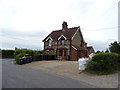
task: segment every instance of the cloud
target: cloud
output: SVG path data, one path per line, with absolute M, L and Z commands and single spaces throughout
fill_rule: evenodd
M 91 23 L 91 21 L 92 21 L 108 9 L 113 2 L 114 4 L 113 0 L 104 0 L 104 4 L 102 1 L 98 0 L 56 0 L 43 0 L 45 1 L 37 0 L 2 0 L 0 8 L 1 13 L 0 17 L 1 21 L 0 25 L 5 28 L 8 27 L 9 29 L 20 30 L 25 30 L 29 31 L 47 29 L 52 29 L 61 28 L 60 24 L 65 20 L 69 22 L 69 26 L 71 27 L 73 26 L 80 25 L 83 27 L 87 25 L 87 23 Z M 102 8 L 101 6 L 102 4 Z
M 111 43 L 115 42 L 111 40 L 109 41 L 110 40 L 106 41 L 102 40 L 104 41 L 94 40 L 86 39 L 86 40 L 88 44 L 88 46 L 93 46 L 94 50 L 96 51 L 100 50 L 101 51 L 107 51 L 105 50 L 109 47 L 110 43 Z
M 7 30 L 4 29 L 1 34 L 1 39 L 0 43 L 2 43 L 2 45 L 0 45 L 0 47 L 9 49 L 10 48 L 14 49 L 15 47 L 20 48 L 26 48 L 33 49 L 42 50 L 43 49 L 43 45 L 42 40 L 48 35 L 45 35 L 49 32 L 38 32 L 30 33 L 26 31 L 27 32 L 23 31 L 25 32 L 20 32 L 19 30 L 19 32 L 12 30 L 11 31 Z
M 110 29 L 117 26 L 117 4 L 118 0 L 104 0 L 104 2 L 100 0 L 1 0 L 0 7 L 0 28 L 2 36 L 2 47 L 6 48 L 19 47 L 27 47 L 35 49 L 43 49 L 43 45 L 42 41 L 50 32 L 54 30 L 58 30 L 62 28 L 62 24 L 63 20 L 68 22 L 68 27 L 80 26 L 82 28 L 83 36 L 84 36 L 86 41 L 90 43 L 91 45 L 95 46 L 96 49 L 100 49 L 104 50 L 106 43 L 116 40 L 117 40 L 118 36 L 117 28 Z M 102 29 L 104 28 L 111 28 L 109 29 Z M 100 47 L 99 45 L 102 45 L 101 48 Z M 97 30 L 97 29 L 101 29 L 102 30 Z M 89 30 L 94 30 L 92 31 Z
M 5 38 L 4 36 L 4 41 L 2 41 L 2 48 L 16 48 L 14 47 L 21 48 L 26 48 L 33 49 L 42 50 L 43 48 L 43 43 L 41 41 L 43 40 L 33 37 L 26 37 L 22 38 L 20 37 L 16 37 L 6 36 Z

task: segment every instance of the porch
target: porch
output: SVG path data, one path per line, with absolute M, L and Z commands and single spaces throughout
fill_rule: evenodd
M 57 54 L 57 59 L 60 60 L 69 60 L 68 49 L 64 47 L 60 47 L 59 49 L 58 47 Z

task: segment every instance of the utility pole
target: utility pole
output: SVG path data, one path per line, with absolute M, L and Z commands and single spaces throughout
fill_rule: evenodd
M 120 42 L 120 0 L 118 3 L 118 42 Z M 120 90 L 120 77 L 118 79 L 118 89 Z M 119 73 L 118 71 L 118 76 L 120 76 L 120 71 Z
M 120 42 L 120 0 L 118 3 L 118 42 Z

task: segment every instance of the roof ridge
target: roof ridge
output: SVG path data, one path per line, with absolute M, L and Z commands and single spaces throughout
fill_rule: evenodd
M 75 27 L 73 27 L 67 29 L 79 28 L 81 27 L 79 26 Z
M 61 31 L 63 30 L 53 30 L 53 32 Z
M 66 30 L 77 28 L 80 28 L 80 26 L 75 27 L 67 28 Z M 53 32 L 62 31 L 62 29 L 58 30 L 53 30 Z

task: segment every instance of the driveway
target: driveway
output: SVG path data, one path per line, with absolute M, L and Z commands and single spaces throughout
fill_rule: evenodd
M 36 70 L 41 70 L 54 73 L 57 74 L 67 77 L 71 78 L 75 80 L 79 80 L 81 83 L 81 81 L 92 85 L 100 88 L 117 88 L 118 86 L 118 73 L 116 73 L 108 75 L 101 75 L 101 76 L 89 74 L 84 73 L 80 73 L 80 71 L 78 69 L 78 62 L 76 61 L 37 61 L 27 64 L 21 65 L 24 66 L 29 67 Z
M 12 59 L 3 59 L 2 62 L 2 88 L 95 88 L 95 86 L 93 85 L 91 85 L 87 83 L 77 80 L 61 75 L 50 72 L 44 71 L 46 70 L 32 68 L 26 65 L 18 65 L 14 64 Z M 31 64 L 32 66 L 32 63 Z M 33 65 L 34 67 L 34 64 Z

